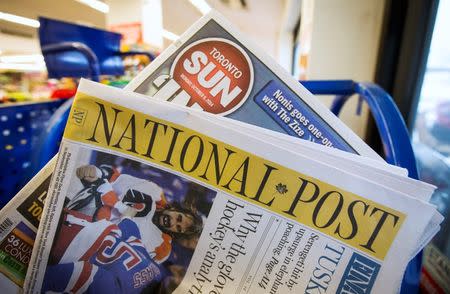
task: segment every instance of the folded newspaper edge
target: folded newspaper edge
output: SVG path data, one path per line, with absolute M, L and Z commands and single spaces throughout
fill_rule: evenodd
M 407 262 L 416 249 L 425 229 L 436 214 L 435 208 L 425 202 L 396 192 L 396 187 L 387 187 L 344 172 L 338 168 L 300 156 L 296 153 L 218 125 L 211 126 L 211 121 L 202 118 L 191 110 L 177 110 L 161 103 L 155 103 L 138 95 L 88 82 L 82 81 L 74 103 L 61 147 L 56 169 L 57 174 L 52 178 L 49 194 L 25 284 L 25 292 L 41 292 L 42 282 L 45 272 L 58 264 L 47 267 L 48 257 L 54 253 L 51 248 L 65 200 L 76 178 L 75 173 L 82 158 L 103 152 L 124 160 L 131 160 L 153 169 L 167 172 L 216 192 L 215 198 L 188 268 L 179 287 L 186 291 L 199 288 L 203 292 L 218 286 L 230 292 L 252 292 L 270 289 L 282 292 L 283 287 L 312 291 L 316 289 L 339 291 L 354 286 L 355 270 L 365 279 L 357 281 L 369 291 L 384 292 L 398 288 Z M 198 156 L 199 152 L 205 152 L 208 145 L 208 152 L 217 156 L 226 156 L 236 162 L 224 165 L 221 176 L 212 180 L 214 173 L 207 173 L 211 162 L 206 163 L 208 156 Z M 225 228 L 216 251 L 211 252 L 217 232 Z M 210 265 L 200 281 L 198 275 L 206 263 Z M 331 216 L 322 210 L 323 205 L 334 212 Z M 172 143 L 168 140 L 162 140 L 167 134 L 171 130 Z M 244 226 L 247 232 L 241 235 L 235 233 Z M 150 121 L 153 127 L 144 134 L 145 127 Z M 277 193 L 267 191 L 277 183 Z M 137 216 L 125 219 L 140 223 Z M 306 246 L 300 252 L 299 243 L 304 241 Z M 164 278 L 153 275 L 155 283 Z M 225 226 L 221 222 L 225 217 L 230 222 Z M 162 155 L 163 149 L 170 154 L 170 158 Z M 205 172 L 195 170 L 200 166 L 206 168 Z M 219 181 L 225 174 L 229 181 Z M 89 228 L 86 221 L 78 223 Z M 197 145 L 197 157 L 192 149 Z M 139 232 L 144 235 L 145 230 L 140 227 Z M 258 264 L 266 265 L 260 271 Z M 165 130 L 158 133 L 158 126 Z M 84 244 L 75 244 L 78 249 Z

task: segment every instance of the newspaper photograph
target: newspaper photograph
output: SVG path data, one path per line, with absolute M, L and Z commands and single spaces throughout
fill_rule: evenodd
M 42 291 L 73 292 L 85 292 L 87 288 L 68 287 L 69 281 L 57 277 L 68 274 L 72 279 L 75 274 L 92 275 L 88 277 L 97 288 L 90 287 L 90 291 L 98 292 L 102 289 L 117 290 L 110 285 L 122 285 L 116 289 L 129 294 L 136 290 L 154 292 L 156 286 L 174 290 L 180 282 L 189 263 L 203 228 L 203 221 L 209 214 L 216 192 L 189 180 L 162 170 L 111 154 L 85 149 L 76 155 L 80 158 L 74 179 L 68 181 L 72 184 L 68 189 L 68 200 L 64 208 L 58 233 L 55 237 L 52 251 Z M 110 240 L 98 248 L 96 242 L 103 237 Z M 98 261 L 108 267 L 89 270 Z M 126 269 L 121 269 L 121 263 L 127 263 Z M 108 272 L 118 272 L 117 276 Z M 89 254 L 90 258 L 84 260 Z
M 419 198 L 398 192 L 396 186 L 382 183 L 376 178 L 368 179 L 348 173 L 317 158 L 310 158 L 227 127 L 225 117 L 219 125 L 203 118 L 198 111 L 171 107 L 168 103 L 156 103 L 139 95 L 82 80 L 73 105 L 56 164 L 24 287 L 26 293 L 103 291 L 123 293 L 287 293 L 291 292 L 320 293 L 382 293 L 397 292 L 406 265 L 419 246 L 427 228 L 439 226 L 439 221 L 433 221 L 437 209 Z

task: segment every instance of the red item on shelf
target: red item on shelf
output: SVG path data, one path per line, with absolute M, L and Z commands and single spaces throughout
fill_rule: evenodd
M 57 89 L 53 91 L 50 98 L 55 99 L 69 99 L 73 97 L 76 93 L 76 89 Z

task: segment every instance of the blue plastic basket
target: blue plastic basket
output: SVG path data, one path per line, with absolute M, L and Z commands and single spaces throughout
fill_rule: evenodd
M 61 105 L 63 101 L 52 101 L 43 103 L 32 103 L 16 104 L 11 106 L 5 105 L 0 105 L 0 161 L 3 166 L 0 172 L 0 207 L 4 206 L 23 186 L 33 175 L 31 171 L 31 162 L 33 153 L 36 149 L 41 131 L 45 129 L 51 117 L 57 108 Z

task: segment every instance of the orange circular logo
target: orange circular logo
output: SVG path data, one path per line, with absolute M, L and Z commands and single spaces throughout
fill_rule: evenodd
M 206 38 L 193 43 L 184 49 L 177 57 L 172 65 L 171 72 L 172 77 L 190 97 L 187 106 L 199 108 L 211 113 L 225 115 L 237 110 L 246 100 L 251 90 L 253 83 L 253 68 L 250 59 L 246 53 L 235 44 L 228 40 L 219 38 Z

